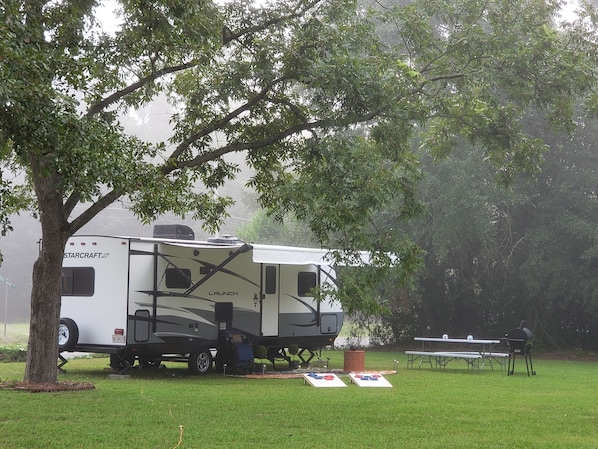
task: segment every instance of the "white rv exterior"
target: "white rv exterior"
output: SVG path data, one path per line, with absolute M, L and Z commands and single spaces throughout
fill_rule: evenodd
M 188 360 L 191 370 L 201 373 L 208 371 L 212 363 L 211 354 L 216 350 L 223 330 L 238 332 L 254 345 L 260 344 L 277 350 L 292 344 L 311 350 L 333 343 L 343 325 L 343 313 L 339 303 L 317 302 L 309 293 L 313 288 L 335 282 L 334 268 L 326 261 L 326 250 L 247 244 L 237 240 L 208 242 L 151 238 L 82 235 L 70 237 L 64 254 L 60 336 L 59 343 L 61 351 L 79 351 L 111 354 L 111 364 L 154 363 L 168 358 Z

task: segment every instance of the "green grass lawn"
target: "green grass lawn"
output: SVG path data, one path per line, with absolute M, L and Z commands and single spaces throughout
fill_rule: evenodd
M 93 382 L 96 390 L 58 393 L 34 393 L 0 390 L 0 448 L 263 448 L 267 447 L 358 448 L 598 448 L 598 365 L 593 362 L 534 360 L 537 376 L 527 378 L 524 365 L 519 360 L 515 376 L 506 376 L 506 370 L 485 370 L 479 374 L 466 369 L 463 361 L 453 361 L 447 370 L 405 369 L 406 360 L 401 352 L 367 351 L 366 369 L 393 370 L 393 359 L 400 359 L 399 373 L 386 376 L 395 388 L 360 388 L 354 385 L 337 389 L 318 389 L 304 384 L 303 379 L 241 378 L 213 374 L 201 377 L 189 376 L 184 364 L 168 364 L 161 370 L 133 370 L 128 380 L 109 379 L 106 358 L 72 360 L 65 367 L 68 372 L 60 375 L 60 380 Z M 22 380 L 24 363 L 0 363 L 0 380 Z M 330 359 L 330 368 L 343 368 L 343 354 L 340 350 L 324 353 Z M 348 377 L 340 376 L 348 384 Z

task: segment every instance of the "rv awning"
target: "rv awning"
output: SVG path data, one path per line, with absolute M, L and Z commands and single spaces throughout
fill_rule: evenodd
M 277 246 L 253 244 L 253 261 L 260 263 L 285 264 L 296 265 L 307 265 L 311 264 L 320 265 L 329 265 L 331 262 L 327 257 L 329 251 L 315 248 L 305 248 L 281 246 Z
M 331 265 L 335 262 L 329 256 L 330 250 L 314 248 L 256 244 L 249 244 L 250 249 L 253 261 L 257 263 L 263 263 L 287 265 Z M 166 245 L 182 247 L 205 248 L 229 248 L 232 250 L 237 249 L 242 245 L 216 245 L 205 242 L 175 242 L 169 241 L 161 243 Z M 369 263 L 370 259 L 369 253 L 365 252 L 360 252 L 362 263 Z
M 253 261 L 260 263 L 285 264 L 296 265 L 307 265 L 311 264 L 318 265 L 331 265 L 333 261 L 329 254 L 330 250 L 321 249 L 283 246 L 279 246 L 252 244 L 253 250 Z M 360 253 L 363 262 L 368 263 L 370 259 L 369 254 L 365 252 Z

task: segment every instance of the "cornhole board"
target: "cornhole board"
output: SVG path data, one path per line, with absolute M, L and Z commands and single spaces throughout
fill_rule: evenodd
M 332 373 L 306 373 L 302 375 L 304 379 L 305 384 L 309 383 L 311 385 L 318 388 L 345 387 L 347 386 L 338 376 Z
M 377 373 L 353 373 L 349 374 L 351 382 L 361 387 L 382 387 L 391 388 L 393 387 L 381 374 Z

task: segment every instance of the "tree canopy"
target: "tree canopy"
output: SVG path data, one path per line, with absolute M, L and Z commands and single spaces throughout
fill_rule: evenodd
M 126 195 L 135 214 L 147 223 L 166 211 L 192 215 L 210 229 L 216 229 L 231 199 L 214 194 L 218 188 L 236 175 L 238 168 L 223 156 L 242 151 L 255 174 L 250 181 L 263 207 L 280 216 L 290 212 L 307 222 L 321 245 L 397 253 L 404 269 L 414 268 L 413 249 L 391 230 L 372 228 L 370 217 L 392 200 L 404 218 L 419 210 L 414 193 L 419 174 L 418 159 L 412 150 L 414 130 L 423 131 L 421 144 L 440 156 L 450 152 L 458 135 L 469 140 L 494 164 L 501 180 L 508 181 L 516 170 L 536 172 L 546 146 L 542 140 L 525 135 L 520 122 L 530 104 L 542 109 L 551 124 L 569 131 L 573 125 L 572 98 L 586 99 L 588 108 L 596 107 L 596 38 L 593 15 L 557 30 L 554 22 L 560 1 L 498 0 L 483 3 L 476 0 L 416 0 L 403 5 L 379 1 L 375 12 L 347 0 L 196 1 L 118 0 L 121 23 L 115 33 L 104 33 L 95 20 L 97 0 L 5 0 L 0 6 L 0 153 L 6 168 L 25 172 L 42 228 L 43 248 L 33 270 L 32 313 L 26 380 L 46 381 L 56 379 L 57 327 L 59 316 L 61 263 L 66 239 L 111 203 Z M 167 95 L 175 110 L 169 120 L 173 130 L 169 141 L 155 145 L 124 133 L 118 115 L 134 111 L 159 95 Z M 74 213 L 75 205 L 88 205 L 81 213 Z

